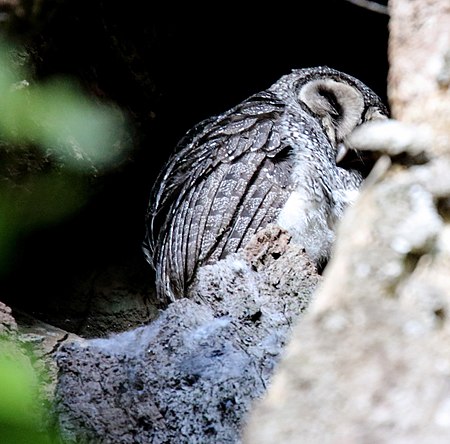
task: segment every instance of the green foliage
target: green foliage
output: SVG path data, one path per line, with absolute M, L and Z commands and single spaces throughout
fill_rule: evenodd
M 19 86 L 14 90 L 6 90 L 0 102 L 0 130 L 3 137 L 14 143 L 20 143 L 33 142 L 42 147 L 50 147 L 66 156 L 69 168 L 82 169 L 87 167 L 86 162 L 91 162 L 100 167 L 105 166 L 116 160 L 122 153 L 120 149 L 115 149 L 114 144 L 123 128 L 123 121 L 121 114 L 106 106 L 98 104 L 87 99 L 74 84 L 66 80 L 58 79 L 43 85 L 27 86 Z
M 69 168 L 82 169 L 94 164 L 97 168 L 107 167 L 124 155 L 124 149 L 116 143 L 122 139 L 125 129 L 125 120 L 121 112 L 114 108 L 97 102 L 87 97 L 74 82 L 67 79 L 56 78 L 44 83 L 31 84 L 26 80 L 27 74 L 26 70 L 20 69 L 12 63 L 11 59 L 14 49 L 4 43 L 0 47 L 0 138 L 13 143 L 35 143 L 44 150 L 50 149 L 63 155 Z
M 39 84 L 30 79 L 26 67 L 20 67 L 14 57 L 18 50 L 10 44 L 0 40 L 0 274 L 8 268 L 8 263 L 18 239 L 37 227 L 53 224 L 81 208 L 88 198 L 88 183 L 92 175 L 118 164 L 124 156 L 127 137 L 126 119 L 117 108 L 103 104 L 85 95 L 72 80 L 57 78 Z M 38 399 L 36 388 L 42 384 L 37 373 L 32 368 L 30 358 L 23 353 L 15 342 L 0 336 L 0 444 L 32 443 L 37 444 L 56 442 L 54 436 L 43 431 L 40 421 L 46 414 Z M 37 151 L 39 155 L 31 154 Z
M 6 271 L 10 256 L 20 236 L 37 227 L 55 222 L 79 209 L 86 200 L 88 194 L 86 177 L 105 170 L 118 164 L 124 158 L 127 138 L 127 128 L 125 116 L 115 107 L 104 104 L 84 94 L 75 82 L 62 78 L 54 78 L 41 83 L 30 80 L 27 68 L 17 63 L 19 49 L 0 39 L 0 163 L 0 173 L 9 172 L 9 178 L 0 177 L 0 273 Z M 29 154 L 30 148 L 39 150 L 42 160 L 32 158 Z
M 30 364 L 30 360 L 12 339 L 1 337 L 0 342 L 0 443 L 5 444 L 47 444 L 59 442 L 55 432 L 46 430 L 42 420 L 47 413 L 44 409 L 39 400 L 38 392 L 39 376 Z

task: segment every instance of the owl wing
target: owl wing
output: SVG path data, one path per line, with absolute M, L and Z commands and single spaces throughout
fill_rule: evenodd
M 274 220 L 289 195 L 291 170 L 290 147 L 282 144 L 278 123 L 285 106 L 268 92 L 256 95 L 219 117 L 205 121 L 188 133 L 158 179 L 153 191 L 152 202 L 147 217 L 150 251 L 157 275 L 158 292 L 174 298 L 182 296 L 200 264 L 222 258 L 228 254 L 239 250 L 259 228 Z

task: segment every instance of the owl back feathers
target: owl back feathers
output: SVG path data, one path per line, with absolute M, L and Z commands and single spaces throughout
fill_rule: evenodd
M 320 121 L 328 118 L 340 104 L 322 97 L 313 97 L 317 92 L 312 84 L 301 95 L 299 87 L 304 75 L 310 76 L 310 70 L 306 69 L 284 77 L 269 89 L 254 95 L 225 113 L 202 122 L 189 131 L 179 144 L 156 181 L 151 193 L 150 203 L 146 218 L 147 232 L 144 249 L 156 272 L 157 291 L 161 298 L 172 300 L 183 297 L 199 266 L 222 258 L 241 249 L 259 229 L 275 221 L 292 193 L 299 188 L 294 172 L 302 158 L 298 152 L 303 150 L 305 134 L 295 141 L 297 129 L 291 134 L 286 134 L 286 119 L 296 119 L 311 123 L 317 131 L 325 132 L 324 142 L 314 148 L 307 158 L 314 162 L 314 150 L 327 152 L 325 158 L 333 160 L 333 142 Z M 347 119 L 353 119 L 352 124 L 356 127 L 367 104 L 359 91 L 354 92 L 354 87 L 327 78 L 323 81 L 335 82 L 335 94 L 348 95 L 356 104 L 345 110 Z M 335 107 L 325 116 L 320 116 L 318 108 Z M 307 106 L 321 101 L 314 111 Z M 334 74 L 339 72 L 326 68 Z
M 274 220 L 278 209 L 287 199 L 289 190 L 290 163 L 276 158 L 285 147 L 281 143 L 281 138 L 276 123 L 285 106 L 270 93 L 262 93 L 252 97 L 240 105 L 214 119 L 210 119 L 194 129 L 195 136 L 188 134 L 182 141 L 157 181 L 147 216 L 147 223 L 151 228 L 148 234 L 150 255 L 157 274 L 158 293 L 170 294 L 171 299 L 183 294 L 199 265 L 224 257 L 228 253 L 237 251 L 261 227 Z M 171 276 L 170 281 L 164 276 Z

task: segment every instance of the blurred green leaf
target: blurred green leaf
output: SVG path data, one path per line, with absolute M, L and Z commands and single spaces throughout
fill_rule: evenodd
M 0 179 L 0 272 L 5 270 L 18 239 L 30 230 L 57 222 L 81 208 L 87 199 L 87 180 L 82 171 L 104 169 L 114 166 L 123 159 L 127 146 L 127 122 L 122 112 L 116 107 L 106 105 L 88 97 L 75 82 L 68 79 L 51 79 L 42 84 L 30 81 L 26 69 L 12 57 L 17 49 L 10 43 L 3 41 L 0 35 L 0 148 L 3 160 L 26 157 L 28 146 L 37 147 L 42 151 L 42 164 L 33 161 L 33 156 L 17 163 L 2 165 L 2 171 L 9 177 Z M 42 378 L 31 366 L 31 361 L 18 346 L 0 335 L 0 444 L 46 444 L 52 442 L 61 442 L 55 434 L 42 429 L 39 419 L 46 415 L 37 395 L 37 390 Z M 10 155 L 14 147 L 20 150 L 18 156 Z M 53 168 L 52 162 L 55 157 L 58 167 L 62 164 L 64 168 Z
M 26 69 L 11 56 L 20 53 L 16 47 L 0 39 L 0 148 L 5 158 L 12 159 L 9 146 L 7 152 L 1 147 L 8 143 L 24 151 L 20 156 L 26 157 L 27 146 L 40 147 L 46 167 L 40 168 L 33 159 L 18 163 L 14 166 L 2 165 L 2 171 L 11 172 L 12 179 L 4 180 L 5 185 L 0 187 L 0 268 L 6 268 L 9 254 L 14 250 L 17 238 L 30 229 L 57 221 L 80 208 L 87 198 L 87 194 L 82 173 L 87 171 L 91 174 L 115 165 L 124 158 L 127 145 L 127 123 L 123 114 L 117 107 L 109 106 L 87 96 L 76 83 L 67 79 L 50 79 L 45 82 L 29 84 Z M 52 168 L 53 160 L 58 167 L 56 172 L 49 174 L 47 170 Z M 20 186 L 16 186 L 14 179 L 19 176 Z M 28 174 L 31 169 L 35 174 Z
M 118 110 L 88 100 L 74 84 L 66 80 L 55 80 L 44 85 L 26 87 L 7 94 L 4 101 L 0 105 L 0 126 L 4 135 L 11 141 L 16 143 L 33 142 L 45 147 L 49 147 L 62 154 L 71 168 L 82 169 L 92 164 L 98 167 L 103 167 L 119 159 L 123 154 L 123 146 L 117 143 L 122 140 L 125 129 L 125 120 Z
M 33 404 L 35 401 L 32 396 L 32 388 L 36 386 L 36 379 L 34 372 L 30 366 L 27 368 L 24 362 L 20 362 L 19 360 L 7 355 L 0 353 L 0 391 L 1 395 L 0 408 L 0 423 L 30 425 L 34 420 L 33 411 L 34 413 Z M 5 346 L 3 340 L 1 345 Z
M 5 444 L 48 444 L 56 441 L 56 437 L 40 423 L 45 414 L 37 396 L 38 376 L 26 356 L 13 341 L 2 337 L 0 341 L 0 443 Z
M 11 55 L 14 50 L 13 45 L 3 39 L 0 39 L 0 95 L 4 95 L 10 89 L 12 84 L 18 80 L 21 76 L 21 70 L 12 62 Z
M 8 55 L 12 50 L 10 46 L 0 43 L 0 133 L 3 138 L 13 143 L 33 143 L 62 154 L 70 168 L 82 169 L 94 164 L 97 168 L 104 168 L 121 159 L 125 155 L 127 123 L 123 113 L 117 108 L 99 103 L 87 97 L 75 83 L 67 79 L 56 78 L 43 83 L 29 85 L 26 79 L 18 75 L 27 75 L 13 66 Z

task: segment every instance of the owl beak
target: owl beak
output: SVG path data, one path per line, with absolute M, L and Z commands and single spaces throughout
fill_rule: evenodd
M 343 143 L 339 143 L 337 147 L 336 161 L 336 165 L 337 164 L 343 160 L 348 151 L 348 150 L 347 146 Z

